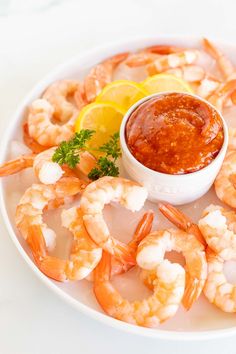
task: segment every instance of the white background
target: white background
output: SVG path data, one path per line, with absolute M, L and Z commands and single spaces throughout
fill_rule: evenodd
M 233 42 L 236 36 L 236 24 L 235 20 L 236 6 L 235 0 L 132 0 L 81 0 L 56 1 L 51 6 L 28 12 L 18 5 L 22 2 L 25 9 L 29 5 L 41 5 L 46 1 L 14 0 L 10 8 L 16 12 L 0 16 L 0 135 L 4 135 L 10 118 L 18 103 L 37 81 L 59 63 L 84 50 L 112 41 L 147 35 L 178 34 L 201 35 Z M 9 237 L 1 219 L 0 221 L 0 354 L 33 354 L 42 353 L 46 354 L 83 353 L 89 354 L 99 352 L 106 354 L 146 353 L 175 354 L 213 353 L 236 354 L 236 338 L 195 343 L 182 343 L 166 342 L 129 335 L 104 326 L 77 312 L 58 298 L 40 282 L 22 259 Z M 0 0 L 0 13 L 6 12 L 7 0 Z

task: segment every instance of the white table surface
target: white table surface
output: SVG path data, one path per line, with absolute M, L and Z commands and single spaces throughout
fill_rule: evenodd
M 94 0 L 55 1 L 54 5 L 34 12 L 21 12 L 0 16 L 0 135 L 4 135 L 9 119 L 17 104 L 39 79 L 57 65 L 73 55 L 100 44 L 129 37 L 142 35 L 177 34 L 201 35 L 231 41 L 235 40 L 236 28 L 235 21 L 236 5 L 235 0 L 205 0 L 201 1 L 181 0 Z M 1 220 L 0 221 L 0 354 L 38 354 L 84 353 L 89 354 L 98 352 L 109 353 L 145 353 L 176 354 L 213 353 L 236 354 L 236 337 L 206 342 L 177 343 L 143 338 L 120 332 L 102 325 L 77 312 L 44 286 L 28 267 L 13 244 Z M 2 11 L 7 1 L 0 0 L 0 14 Z M 33 4 L 33 0 L 27 2 Z

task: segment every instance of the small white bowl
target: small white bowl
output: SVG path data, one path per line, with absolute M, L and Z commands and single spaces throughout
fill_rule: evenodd
M 214 160 L 207 166 L 195 172 L 181 175 L 174 175 L 157 172 L 141 164 L 132 154 L 127 146 L 125 135 L 126 124 L 131 114 L 143 103 L 154 97 L 158 97 L 162 93 L 158 93 L 145 97 L 134 104 L 126 113 L 122 122 L 120 130 L 120 138 L 122 153 L 122 159 L 123 165 L 126 171 L 131 178 L 146 187 L 148 191 L 148 199 L 154 202 L 162 200 L 175 205 L 179 205 L 189 203 L 199 198 L 209 190 L 213 183 L 219 171 L 225 156 L 228 144 L 228 130 L 225 122 L 220 112 L 207 101 L 195 95 L 185 94 L 205 103 L 217 111 L 221 118 L 223 123 L 224 139 L 223 144 L 220 151 Z

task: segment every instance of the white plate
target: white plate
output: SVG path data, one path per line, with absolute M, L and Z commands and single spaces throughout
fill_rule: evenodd
M 80 282 L 58 283 L 48 278 L 41 273 L 32 261 L 28 247 L 16 231 L 14 224 L 14 214 L 16 202 L 20 194 L 15 195 L 12 189 L 12 181 L 16 182 L 18 177 L 9 177 L 0 181 L 0 207 L 9 233 L 17 248 L 29 266 L 45 284 L 68 303 L 73 305 L 76 309 L 103 323 L 121 330 L 144 336 L 173 340 L 201 340 L 236 334 L 236 315 L 224 313 L 211 304 L 202 296 L 188 313 L 181 307 L 176 316 L 156 329 L 151 329 L 139 327 L 122 322 L 105 315 L 97 304 L 92 291 L 92 284 L 85 280 Z M 195 47 L 199 47 L 199 40 L 190 38 L 173 38 L 168 37 L 162 38 L 155 37 L 150 39 L 137 39 L 123 43 L 109 45 L 77 56 L 57 68 L 39 83 L 34 88 L 20 105 L 11 119 L 11 125 L 6 133 L 5 140 L 1 147 L 0 163 L 4 162 L 9 156 L 9 144 L 12 139 L 21 139 L 21 124 L 27 107 L 33 99 L 37 98 L 50 83 L 56 80 L 66 78 L 75 78 L 82 79 L 91 67 L 105 58 L 122 51 L 134 50 L 159 43 Z M 140 213 L 133 215 L 129 212 L 108 206 L 106 214 L 108 222 L 113 229 L 119 225 L 119 233 L 129 238 Z M 196 202 L 181 208 L 192 217 L 197 220 L 203 208 L 211 202 L 219 203 L 215 195 L 214 191 L 210 191 L 205 197 Z M 124 277 L 127 284 L 132 283 L 136 290 L 140 289 L 144 293 L 143 285 L 136 284 L 131 274 L 137 271 L 133 270 L 130 274 L 118 277 L 115 281 L 125 296 L 128 286 L 122 287 Z M 232 58 L 236 53 L 236 47 L 223 45 L 223 50 Z M 170 225 L 159 214 L 154 227 L 164 227 Z M 30 172 L 23 171 L 25 186 Z M 149 202 L 144 209 L 152 207 L 157 213 L 157 207 Z M 231 263 L 228 267 L 228 272 L 232 273 L 234 267 Z M 125 218 L 130 221 L 120 225 L 120 220 Z M 23 191 L 25 187 L 22 184 L 19 188 Z

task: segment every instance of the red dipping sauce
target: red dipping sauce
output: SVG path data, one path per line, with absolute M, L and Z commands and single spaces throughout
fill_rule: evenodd
M 184 93 L 163 93 L 144 102 L 131 114 L 127 122 L 125 131 L 127 146 L 134 157 L 145 166 L 156 171 L 169 174 L 185 174 L 197 171 L 210 164 L 220 151 L 224 140 L 223 125 L 221 118 L 217 111 L 206 103 L 195 97 Z

